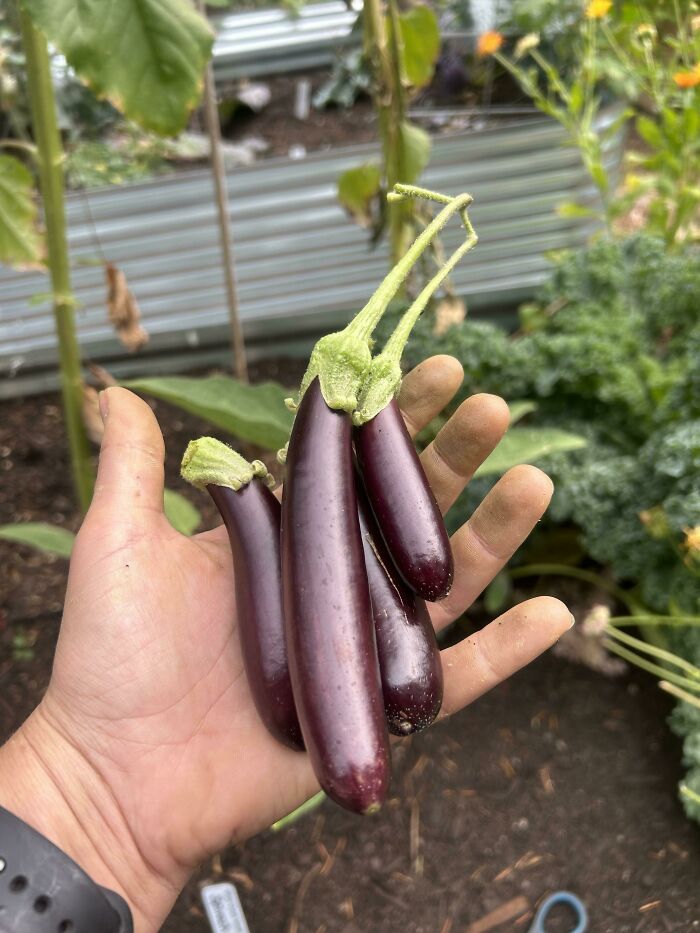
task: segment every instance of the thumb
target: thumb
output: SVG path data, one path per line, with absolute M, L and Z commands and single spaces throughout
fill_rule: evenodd
M 164 441 L 157 421 L 151 409 L 141 398 L 121 387 L 111 387 L 101 393 L 99 398 L 100 412 L 105 423 L 92 508 L 107 509 L 115 515 L 133 518 L 140 513 L 153 515 L 163 512 L 164 466 Z

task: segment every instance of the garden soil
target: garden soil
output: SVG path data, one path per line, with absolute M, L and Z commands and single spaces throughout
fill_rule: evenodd
M 279 833 L 268 832 L 203 864 L 164 926 L 164 933 L 206 933 L 208 927 L 200 905 L 199 884 L 232 880 L 237 886 L 252 933 L 451 933 L 528 930 L 536 904 L 548 893 L 564 887 L 578 894 L 589 907 L 591 933 L 689 933 L 700 928 L 700 831 L 684 817 L 676 796 L 681 749 L 664 722 L 671 706 L 652 679 L 634 674 L 611 680 L 548 654 L 461 714 L 396 748 L 392 797 L 378 817 L 357 818 L 328 802 Z M 49 676 L 66 577 L 66 562 L 0 542 L 0 742 L 16 728 L 41 696 Z M 0 522 L 44 519 L 75 528 L 78 520 L 73 509 L 58 395 L 43 396 L 0 404 Z M 167 483 L 192 498 L 210 525 L 216 520 L 208 501 L 187 489 L 177 478 L 178 459 L 188 439 L 206 430 L 205 424 L 163 403 L 153 403 L 168 444 Z M 494 927 L 477 921 L 516 899 L 513 917 Z M 549 933 L 565 933 L 573 926 L 563 910 L 548 926 Z M 282 379 L 290 371 L 267 368 L 264 375 Z

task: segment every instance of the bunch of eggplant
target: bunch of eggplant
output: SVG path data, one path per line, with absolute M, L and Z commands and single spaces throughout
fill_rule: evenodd
M 344 331 L 322 338 L 314 348 L 295 408 L 296 414 L 285 456 L 286 472 L 281 504 L 271 489 L 271 479 L 260 461 L 251 464 L 221 442 L 206 437 L 190 443 L 183 458 L 182 475 L 210 493 L 228 530 L 235 570 L 236 603 L 243 660 L 256 708 L 270 733 L 290 748 L 307 751 L 322 789 L 340 805 L 361 814 L 378 810 L 387 795 L 390 781 L 389 733 L 403 737 L 429 726 L 441 708 L 443 683 L 440 655 L 426 603 L 445 598 L 453 581 L 453 559 L 444 523 L 395 399 L 401 383 L 400 358 L 412 327 L 435 290 L 477 239 L 467 217 L 468 195 L 450 198 L 409 186 L 395 186 L 392 198 L 423 197 L 446 204 Z M 370 335 L 415 261 L 449 218 L 459 212 L 468 237 L 412 303 L 381 353 L 372 357 Z

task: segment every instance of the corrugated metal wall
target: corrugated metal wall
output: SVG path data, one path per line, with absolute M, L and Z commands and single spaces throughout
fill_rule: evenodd
M 357 17 L 357 8 L 349 8 L 343 0 L 304 5 L 296 16 L 281 8 L 228 14 L 213 19 L 217 35 L 213 53 L 214 70 L 217 80 L 284 73 L 329 64 L 334 59 L 335 50 L 351 42 L 351 31 Z
M 100 258 L 96 235 L 106 258 L 123 268 L 141 307 L 151 340 L 147 351 L 176 353 L 224 343 L 227 338 L 227 315 L 210 173 L 202 170 L 135 185 L 69 195 L 67 207 L 74 287 L 81 306 L 77 313 L 80 344 L 86 358 L 105 361 L 117 368 L 125 355 L 106 321 L 104 280 L 102 268 L 88 263 Z M 270 160 L 232 173 L 228 179 L 241 313 L 248 340 L 290 340 L 309 330 L 320 330 L 344 318 L 363 303 L 388 269 L 386 248 L 369 249 L 366 234 L 347 219 L 336 200 L 336 179 L 343 170 L 375 155 L 375 146 L 359 146 L 312 155 L 300 161 Z M 592 231 L 589 222 L 559 219 L 553 209 L 565 199 L 589 200 L 594 196 L 576 151 L 563 146 L 563 131 L 549 120 L 534 118 L 516 125 L 435 139 L 432 160 L 422 182 L 444 192 L 470 191 L 475 199 L 471 213 L 481 241 L 460 266 L 453 280 L 474 308 L 525 297 L 547 274 L 546 250 L 580 246 Z M 51 383 L 56 359 L 56 342 L 50 305 L 34 299 L 48 288 L 43 274 L 0 267 L 0 376 L 15 376 L 0 383 L 0 397 Z M 447 249 L 455 247 L 460 230 L 456 227 L 445 236 Z M 612 165 L 618 160 L 619 144 L 614 143 L 607 154 Z

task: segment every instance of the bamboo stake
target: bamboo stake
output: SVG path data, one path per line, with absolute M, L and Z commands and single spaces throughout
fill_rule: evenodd
M 247 360 L 243 333 L 238 308 L 236 279 L 233 256 L 233 244 L 230 223 L 226 175 L 221 142 L 221 129 L 218 111 L 213 66 L 210 60 L 206 67 L 204 77 L 204 92 L 203 96 L 205 123 L 210 142 L 210 152 L 211 166 L 215 189 L 220 235 L 220 241 L 229 315 L 231 338 L 234 360 L 234 371 L 237 379 L 248 382 Z M 204 0 L 198 0 L 199 9 L 203 16 L 207 14 Z

